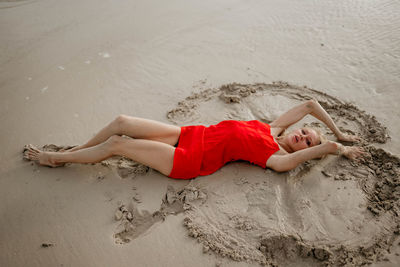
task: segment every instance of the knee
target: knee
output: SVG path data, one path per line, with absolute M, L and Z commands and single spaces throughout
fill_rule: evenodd
M 119 151 L 118 150 L 118 149 L 125 140 L 125 138 L 121 136 L 117 135 L 113 135 L 107 139 L 105 143 L 107 145 L 107 149 L 114 154 Z
M 119 130 L 123 128 L 127 121 L 132 119 L 133 117 L 128 116 L 123 114 L 118 115 L 116 118 L 115 118 L 113 122 L 115 126 Z
M 121 124 L 127 121 L 129 117 L 129 116 L 122 114 L 118 115 L 114 120 L 115 123 L 117 124 Z

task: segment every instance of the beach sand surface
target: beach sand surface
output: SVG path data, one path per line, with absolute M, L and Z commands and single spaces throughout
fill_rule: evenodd
M 82 1 L 0 1 L 0 266 L 257 266 L 261 263 L 275 263 L 281 266 L 321 266 L 329 256 L 334 265 L 366 262 L 379 267 L 400 265 L 400 240 L 395 233 L 400 225 L 395 213 L 400 206 L 398 201 L 375 199 L 391 189 L 391 198 L 398 193 L 400 112 L 397 107 L 400 100 L 400 3 L 396 1 L 301 1 L 297 0 L 247 1 L 138 0 L 132 1 L 88 0 Z M 22 159 L 22 151 L 25 144 L 67 146 L 81 144 L 121 113 L 179 125 L 212 124 L 224 119 L 255 119 L 270 121 L 289 108 L 308 98 L 316 98 L 329 108 L 330 113 L 343 129 L 357 133 L 371 144 L 370 151 L 378 161 L 353 166 L 349 161 L 333 156 L 306 164 L 289 173 L 279 174 L 242 162 L 232 163 L 212 175 L 191 180 L 172 180 L 155 171 L 122 159 L 116 159 L 94 165 L 71 164 L 61 168 L 46 168 Z M 303 121 L 329 133 L 311 117 Z M 340 113 L 337 107 L 343 107 L 344 113 Z M 301 256 L 301 251 L 311 254 Z

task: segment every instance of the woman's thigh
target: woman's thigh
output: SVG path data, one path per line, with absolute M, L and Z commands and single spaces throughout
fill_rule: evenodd
M 162 142 L 174 146 L 178 142 L 181 130 L 180 127 L 152 120 L 128 116 L 124 116 L 123 120 L 121 120 L 120 126 L 122 134 L 129 136 L 136 139 L 145 139 Z
M 174 154 L 175 152 L 175 147 L 162 142 L 150 140 L 140 139 L 133 139 L 124 137 L 115 145 L 113 153 L 122 156 L 126 157 L 150 167 L 157 170 L 163 174 L 167 176 L 171 173 L 173 165 Z

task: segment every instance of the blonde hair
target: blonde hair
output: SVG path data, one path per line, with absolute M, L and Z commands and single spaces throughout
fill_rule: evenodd
M 320 142 L 319 145 L 327 142 L 328 140 L 326 136 L 320 131 L 320 129 L 309 127 L 303 127 L 305 128 L 310 130 L 310 129 L 315 131 L 319 137 L 320 138 Z M 325 154 L 318 158 L 319 160 L 323 159 L 328 155 L 326 154 Z
M 320 139 L 320 143 L 318 144 L 322 144 L 328 141 L 327 137 L 322 133 L 319 129 L 310 127 L 303 127 L 304 129 L 313 130 L 315 131 Z

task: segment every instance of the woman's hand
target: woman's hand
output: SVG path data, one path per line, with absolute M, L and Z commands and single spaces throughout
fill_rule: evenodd
M 358 136 L 354 135 L 350 135 L 342 133 L 340 133 L 337 137 L 337 138 L 339 141 L 352 142 L 360 141 L 360 138 Z
M 351 160 L 355 160 L 358 161 L 360 157 L 362 157 L 366 155 L 366 153 L 362 147 L 350 146 L 341 146 L 340 151 L 344 156 Z

